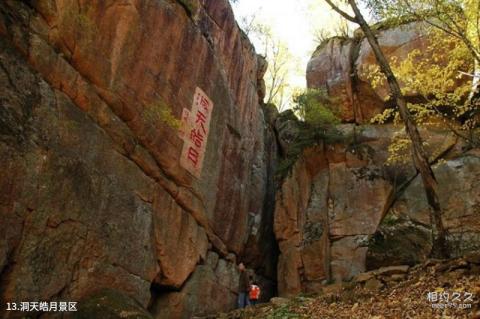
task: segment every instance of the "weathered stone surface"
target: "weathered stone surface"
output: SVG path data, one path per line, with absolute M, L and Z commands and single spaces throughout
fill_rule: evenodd
M 386 80 L 374 87 L 370 83 L 369 76 L 373 66 L 377 65 L 375 56 L 366 38 L 360 32 L 354 39 L 334 38 L 327 40 L 319 46 L 312 56 L 307 68 L 307 84 L 308 88 L 326 89 L 333 101 L 337 112 L 344 122 L 367 123 L 370 119 L 384 110 L 390 95 Z M 383 53 L 389 61 L 394 56 L 399 63 L 406 58 L 414 50 L 418 50 L 422 54 L 429 45 L 428 32 L 424 23 L 413 22 L 391 28 L 381 28 L 377 31 L 377 38 Z M 419 97 L 417 92 L 405 92 L 407 99 Z
M 413 264 L 425 261 L 429 254 L 432 245 L 429 210 L 422 184 L 420 178 L 416 177 L 405 191 L 397 200 L 389 211 L 369 245 L 367 264 L 369 269 L 394 264 Z M 480 199 L 478 195 L 480 191 L 478 180 L 480 176 L 480 158 L 473 155 L 466 155 L 435 166 L 433 170 L 438 181 L 438 192 L 442 209 L 443 222 L 449 233 L 448 240 L 455 258 L 480 249 L 480 225 L 477 218 L 480 211 Z
M 301 272 L 311 281 L 322 281 L 327 277 L 328 269 L 326 259 L 322 257 L 327 255 L 328 239 L 328 233 L 325 228 L 327 218 L 326 212 L 318 209 L 314 203 L 323 203 L 324 193 L 320 192 L 324 186 L 321 182 L 312 189 L 312 178 L 308 164 L 302 159 L 295 164 L 291 174 L 282 185 L 281 191 L 277 193 L 274 228 L 280 251 L 278 266 L 278 290 L 281 295 L 293 295 L 302 291 L 303 286 Z M 309 209 L 309 200 L 312 204 Z
M 251 184 L 247 188 L 254 184 L 256 188 L 261 189 L 263 193 L 263 198 L 256 196 L 251 196 L 247 226 L 248 235 L 243 252 L 237 259 L 241 259 L 251 267 L 255 269 L 262 275 L 264 292 L 261 296 L 267 298 L 274 294 L 276 290 L 275 284 L 278 253 L 278 248 L 274 233 L 274 214 L 276 185 L 275 180 L 275 174 L 277 170 L 278 160 L 278 145 L 274 127 L 274 120 L 278 113 L 275 106 L 262 104 L 262 109 L 265 121 L 263 131 L 259 131 L 258 134 L 263 136 L 263 143 L 258 144 L 257 155 L 253 164 L 251 174 Z
M 357 274 L 353 279 L 355 283 L 360 283 L 369 282 L 372 280 L 381 278 L 382 280 L 387 282 L 392 281 L 399 281 L 405 279 L 407 274 L 410 267 L 407 265 L 402 265 L 400 266 L 395 266 L 383 267 L 370 271 Z
M 76 300 L 103 287 L 112 287 L 125 292 L 145 306 L 150 299 L 149 286 L 159 269 L 154 252 L 152 226 L 154 182 L 133 163 L 117 151 L 117 145 L 85 114 L 63 93 L 48 86 L 38 75 L 34 74 L 18 56 L 8 42 L 1 40 L 0 44 L 1 113 L 2 129 L 0 143 L 1 159 L 0 164 L 1 212 L 3 221 L 0 226 L 1 241 L 6 249 L 6 258 L 3 262 L 1 294 L 2 300 L 48 300 L 54 298 L 66 298 Z M 120 122 L 117 129 L 123 129 Z
M 266 276 L 275 277 L 276 255 L 272 225 L 273 207 L 264 204 L 265 197 L 273 192 L 273 184 L 265 176 L 276 156 L 275 146 L 265 145 L 267 140 L 274 142 L 259 104 L 261 78 L 265 67 L 237 26 L 228 1 L 96 1 L 90 2 L 39 0 L 28 5 L 21 1 L 6 0 L 0 3 L 0 215 L 0 245 L 1 301 L 82 299 L 106 287 L 132 297 L 145 308 L 152 299 L 150 288 L 163 292 L 186 287 L 207 257 L 207 249 L 213 250 L 208 259 L 216 280 L 228 285 L 234 284 L 235 276 L 216 259 L 246 260 Z M 215 104 L 202 174 L 197 180 L 178 164 L 183 142 L 175 126 L 164 118 L 165 111 L 179 120 L 184 108 L 190 109 L 196 86 L 200 87 Z M 195 301 L 194 311 L 203 312 L 231 309 L 236 294 L 229 292 L 208 295 L 218 300 L 210 303 Z M 179 293 L 172 301 L 182 303 L 189 295 Z
M 266 86 L 265 81 L 263 78 L 268 68 L 268 63 L 266 60 L 266 58 L 260 55 L 257 55 L 257 88 L 258 86 L 257 92 L 260 104 L 263 104 L 266 93 Z
M 419 263 L 427 259 L 431 251 L 431 234 L 429 229 L 424 225 L 409 223 L 394 219 L 387 215 L 379 227 L 375 234 L 370 238 L 368 248 L 366 263 L 367 269 L 375 269 L 383 266 L 392 265 L 409 264 L 411 265 Z
M 176 204 L 174 199 L 170 197 L 167 193 L 157 190 L 154 200 L 153 206 L 155 211 L 153 218 L 155 232 L 156 254 L 159 258 L 159 262 L 161 271 L 155 280 L 157 284 L 170 287 L 179 288 L 193 271 L 200 259 L 205 260 L 208 246 L 208 240 L 204 229 L 198 225 L 193 217 Z
M 278 291 L 281 296 L 294 296 L 302 291 L 302 282 L 300 274 L 302 267 L 302 263 L 301 254 L 299 249 L 293 246 L 288 246 L 285 248 L 280 248 L 281 252 L 280 256 L 279 256 L 277 269 L 278 273 Z
M 365 271 L 365 260 L 367 251 L 367 247 L 365 247 L 367 237 L 363 235 L 358 235 L 356 236 L 348 236 L 332 243 L 331 248 L 331 266 L 332 278 L 336 281 L 349 280 L 357 274 Z
M 298 136 L 299 132 L 298 120 L 296 116 L 292 110 L 287 110 L 277 115 L 275 122 L 275 127 L 277 131 L 277 135 L 280 146 L 280 150 L 282 154 L 288 154 L 292 143 L 295 141 Z
M 337 38 L 333 38 L 320 45 L 313 54 L 307 66 L 307 71 L 306 75 L 307 83 L 307 87 L 311 88 L 324 89 L 330 96 L 335 97 L 335 105 L 338 105 L 338 112 L 340 117 L 347 122 L 351 122 L 356 119 L 354 107 L 351 62 L 352 51 L 355 45 L 354 39 Z
M 368 165 L 357 168 L 348 167 L 348 162 L 334 164 L 330 164 L 329 170 L 330 174 L 330 179 L 329 190 L 333 204 L 333 209 L 329 214 L 329 221 L 330 235 L 334 237 L 339 236 L 348 236 L 360 234 L 373 234 L 375 231 L 380 221 L 388 203 L 388 199 L 392 191 L 392 187 L 388 180 L 384 180 L 382 170 L 377 166 Z
M 328 237 L 327 238 L 326 233 L 321 240 L 316 241 L 309 245 L 305 246 L 302 252 L 302 259 L 304 270 L 304 275 L 306 280 L 311 281 L 323 281 L 326 277 L 327 279 L 328 265 L 326 262 L 326 249 L 327 245 L 326 241 Z
M 342 125 L 337 128 L 344 133 L 345 142 L 332 145 L 323 145 L 306 149 L 282 183 L 276 197 L 275 232 L 280 250 L 278 274 L 279 295 L 291 295 L 303 291 L 320 291 L 323 282 L 349 280 L 368 269 L 373 269 L 393 265 L 410 265 L 423 261 L 431 251 L 430 231 L 426 226 L 429 216 L 422 213 L 423 219 L 415 221 L 410 216 L 407 223 L 397 223 L 391 214 L 399 209 L 405 195 L 412 194 L 404 200 L 413 206 L 406 211 L 419 213 L 428 207 L 419 206 L 418 199 L 424 192 L 412 164 L 401 166 L 384 166 L 388 155 L 388 145 L 399 128 L 391 125 L 366 125 L 362 126 Z M 451 133 L 431 128 L 420 132 L 427 144 L 427 151 L 432 161 L 441 156 L 455 160 L 460 154 L 456 145 L 457 140 Z M 454 177 L 459 181 L 466 179 L 467 185 L 457 188 L 468 195 L 458 195 L 462 202 L 473 203 L 471 198 L 477 189 L 472 185 L 477 168 L 469 167 L 464 169 L 475 173 L 468 177 L 461 175 Z M 404 194 L 396 199 L 395 192 L 402 185 L 408 186 Z M 456 208 L 466 214 L 473 214 L 475 203 L 469 208 Z M 385 225 L 395 225 L 396 232 L 391 232 Z M 474 237 L 478 232 L 473 230 L 467 234 Z M 469 219 L 470 225 L 474 226 L 477 222 Z M 417 188 L 409 189 L 418 182 Z M 459 217 L 452 217 L 452 223 Z M 472 239 L 468 244 L 477 243 Z M 442 191 L 442 196 L 449 197 Z
M 289 295 L 308 290 L 317 290 L 321 283 L 329 279 L 345 280 L 364 270 L 367 239 L 367 235 L 374 233 L 380 221 L 392 189 L 385 172 L 379 168 L 386 155 L 377 155 L 370 145 L 383 144 L 387 141 L 378 142 L 379 134 L 374 134 L 370 128 L 366 126 L 365 133 L 361 131 L 356 133 L 361 144 L 356 146 L 340 145 L 327 145 L 307 149 L 294 166 L 290 174 L 283 182 L 280 190 L 277 195 L 275 217 L 275 233 L 280 249 L 278 272 L 278 285 L 280 295 Z M 346 132 L 346 136 L 352 133 L 353 126 L 341 128 Z
M 428 37 L 426 34 L 425 24 L 416 22 L 413 22 L 393 28 L 382 29 L 378 33 L 377 38 L 384 54 L 389 61 L 394 56 L 400 61 L 404 60 L 413 50 L 417 49 L 421 52 L 425 50 L 429 44 Z M 369 67 L 376 64 L 376 58 L 366 38 L 361 40 L 358 56 L 355 62 L 360 82 L 369 83 L 368 77 Z M 386 81 L 374 89 L 376 96 L 382 101 L 388 100 L 389 94 L 388 85 Z M 410 94 L 415 94 L 415 92 L 407 92 L 407 96 Z
M 224 267 L 233 270 L 226 276 L 220 272 L 224 272 L 217 267 L 217 272 L 207 265 L 203 265 L 197 266 L 194 272 L 180 292 L 172 292 L 159 295 L 152 307 L 152 311 L 154 318 L 161 319 L 177 318 L 182 319 L 192 318 L 193 315 L 205 315 L 218 312 L 218 309 L 234 309 L 236 300 L 236 290 L 238 286 L 238 273 L 234 264 Z M 227 263 L 224 259 L 219 259 L 219 265 Z
M 385 279 L 388 279 L 386 280 L 397 281 L 401 281 L 405 280 L 406 276 L 406 274 L 396 274 L 392 275 Z

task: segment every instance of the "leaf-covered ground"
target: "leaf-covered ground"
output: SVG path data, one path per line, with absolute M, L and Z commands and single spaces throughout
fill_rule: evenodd
M 278 298 L 272 303 L 259 305 L 242 310 L 237 310 L 231 313 L 217 315 L 216 318 L 240 318 L 277 319 L 304 318 L 339 319 L 344 318 L 379 319 L 390 318 L 394 319 L 423 318 L 480 318 L 479 306 L 480 288 L 480 266 L 458 259 L 450 261 L 433 261 L 411 268 L 405 279 L 399 282 L 391 281 L 385 282 L 383 287 L 379 289 L 367 289 L 360 284 L 348 283 L 337 285 L 326 286 L 323 293 L 315 296 L 301 296 L 291 299 Z

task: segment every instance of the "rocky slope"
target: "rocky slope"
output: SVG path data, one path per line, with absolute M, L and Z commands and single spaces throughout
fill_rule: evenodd
M 7 1 L 0 2 L 0 219 L 0 293 L 2 302 L 68 300 L 81 301 L 101 297 L 104 288 L 107 299 L 120 294 L 122 300 L 131 299 L 157 318 L 188 318 L 194 313 L 209 313 L 232 308 L 236 299 L 237 262 L 243 261 L 263 279 L 267 294 L 274 291 L 276 260 L 272 224 L 273 208 L 266 200 L 273 192 L 268 176 L 275 168 L 276 146 L 259 105 L 264 65 L 237 26 L 228 1 L 52 1 Z M 184 109 L 190 110 L 197 86 L 206 94 L 213 104 L 209 134 L 201 138 L 206 144 L 203 167 L 198 179 L 180 164 L 184 143 L 176 127 Z M 15 317 L 20 313 L 6 312 L 1 317 Z M 51 312 L 41 318 L 54 317 Z M 104 311 L 96 307 L 88 311 Z

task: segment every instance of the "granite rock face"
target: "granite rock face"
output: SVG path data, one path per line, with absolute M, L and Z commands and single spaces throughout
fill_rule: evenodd
M 345 280 L 357 273 L 364 271 L 366 248 L 362 243 L 367 239 L 368 235 L 374 233 L 386 208 L 393 189 L 386 177 L 387 173 L 381 170 L 378 164 L 385 155 L 374 151 L 373 146 L 378 140 L 380 133 L 376 132 L 377 139 L 363 135 L 364 142 L 354 147 L 342 144 L 317 146 L 306 150 L 294 166 L 290 174 L 284 181 L 277 195 L 275 218 L 275 232 L 280 250 L 278 269 L 278 287 L 280 295 L 290 295 L 305 291 L 318 291 L 318 287 L 330 279 Z M 353 133 L 354 127 L 344 127 L 346 136 Z M 370 132 L 376 128 L 370 128 Z
M 166 308 L 152 306 L 167 301 L 184 304 L 177 317 L 189 318 L 193 314 L 230 310 L 235 299 L 235 262 L 244 261 L 263 278 L 276 279 L 276 256 L 265 252 L 276 251 L 272 225 L 273 207 L 264 202 L 274 187 L 265 177 L 276 157 L 276 145 L 259 104 L 264 64 L 237 26 L 228 1 L 65 1 L 45 0 L 25 2 L 8 0 L 0 2 L 0 218 L 0 292 L 2 302 L 28 300 L 86 300 L 102 289 L 111 289 L 132 298 L 144 308 L 151 306 L 153 317 L 166 318 Z M 196 87 L 202 88 L 215 105 L 200 179 L 190 175 L 179 163 L 183 142 L 172 118 L 180 119 L 184 108 L 190 109 Z M 188 301 L 191 292 L 215 280 L 222 281 L 229 292 L 212 295 L 216 300 L 209 304 Z M 205 266 L 208 254 L 218 254 L 219 264 L 229 263 L 228 272 Z
M 326 89 L 329 95 L 335 98 L 335 105 L 338 105 L 338 110 L 340 117 L 343 121 L 350 122 L 355 121 L 356 117 L 354 106 L 353 84 L 352 69 L 352 58 L 353 52 L 356 42 L 352 39 L 336 38 L 332 38 L 316 49 L 308 63 L 306 76 L 308 88 L 321 88 Z
M 421 181 L 412 165 L 398 166 L 385 166 L 390 140 L 401 128 L 390 125 L 343 125 L 338 128 L 344 132 L 344 141 L 336 144 L 323 144 L 305 150 L 284 180 L 277 194 L 275 216 L 275 233 L 280 249 L 278 268 L 278 289 L 281 296 L 295 295 L 301 292 L 320 292 L 325 282 L 350 280 L 359 273 L 384 266 L 411 264 L 425 261 L 431 250 L 431 230 L 429 226 L 429 210 Z M 479 165 L 476 153 L 465 155 L 458 151 L 460 143 L 452 133 L 438 129 L 420 130 L 432 160 L 442 156 L 447 164 L 439 164 L 434 170 L 440 185 L 444 222 L 449 232 L 449 242 L 458 256 L 478 250 L 480 228 L 476 219 L 480 212 L 477 182 Z
M 356 32 L 355 38 L 341 38 L 337 37 L 329 39 L 319 46 L 313 54 L 307 66 L 307 88 L 324 89 L 333 100 L 338 116 L 345 122 L 362 123 L 368 123 L 370 119 L 381 112 L 390 104 L 389 89 L 385 80 L 374 87 L 367 76 L 372 68 L 377 65 L 375 57 L 367 39 L 360 32 Z M 384 54 L 388 60 L 395 58 L 400 62 L 416 49 L 423 53 L 430 43 L 425 24 L 417 22 L 413 22 L 391 28 L 381 28 L 376 31 L 378 41 Z M 407 100 L 415 100 L 419 95 L 415 92 L 405 92 Z
M 403 194 L 398 198 L 385 217 L 370 242 L 367 257 L 367 266 L 371 269 L 381 266 L 400 264 L 408 264 L 412 265 L 424 260 L 428 255 L 432 245 L 429 209 L 420 178 L 417 176 Z M 448 241 L 453 257 L 458 257 L 480 249 L 480 226 L 478 218 L 480 211 L 479 185 L 478 180 L 480 173 L 480 157 L 473 153 L 447 161 L 434 167 L 434 172 L 439 184 L 438 192 L 442 209 L 444 226 L 448 232 Z

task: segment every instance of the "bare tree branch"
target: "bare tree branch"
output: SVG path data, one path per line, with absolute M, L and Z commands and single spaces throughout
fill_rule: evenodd
M 327 2 L 333 10 L 340 14 L 341 16 L 349 21 L 353 22 L 354 23 L 358 23 L 355 17 L 350 16 L 349 14 L 342 10 L 337 6 L 330 0 L 325 0 L 325 2 Z

